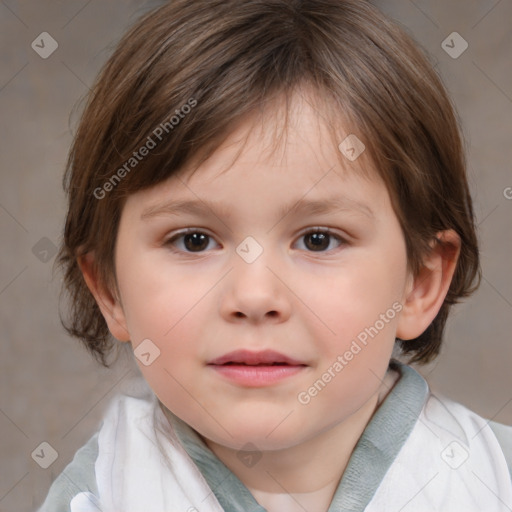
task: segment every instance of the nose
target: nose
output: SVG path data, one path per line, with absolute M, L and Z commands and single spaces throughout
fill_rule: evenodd
M 264 322 L 281 323 L 289 318 L 291 311 L 291 297 L 292 293 L 286 285 L 286 280 L 279 270 L 279 265 L 271 262 L 264 251 L 255 262 L 248 263 L 235 254 L 233 268 L 226 277 L 220 304 L 220 313 L 229 322 L 248 322 L 256 324 Z

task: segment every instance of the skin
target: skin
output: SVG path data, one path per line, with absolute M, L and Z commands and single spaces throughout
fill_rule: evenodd
M 115 260 L 120 297 L 104 288 L 93 273 L 93 252 L 79 261 L 86 281 L 97 301 L 113 335 L 120 341 L 131 342 L 134 349 L 148 337 L 160 350 L 160 356 L 148 367 L 137 361 L 143 375 L 163 404 L 198 432 L 216 455 L 246 484 L 260 504 L 270 510 L 326 511 L 355 445 L 370 418 L 398 377 L 387 370 L 395 338 L 413 339 L 423 332 L 435 317 L 444 300 L 457 261 L 459 240 L 451 230 L 437 235 L 452 246 L 452 251 L 435 246 L 417 277 L 408 272 L 405 240 L 386 188 L 364 152 L 356 161 L 342 163 L 316 110 L 300 95 L 295 95 L 285 141 L 278 152 L 269 150 L 272 134 L 270 121 L 255 115 L 247 118 L 215 153 L 192 174 L 190 166 L 164 183 L 129 196 L 121 216 Z M 253 351 L 273 349 L 308 365 L 297 374 L 270 386 L 250 388 L 231 383 L 205 364 L 210 360 L 241 347 Z M 306 404 L 299 403 L 298 394 L 308 390 L 366 328 L 374 324 L 395 302 L 402 308 L 334 378 Z M 219 201 L 227 211 L 196 215 L 162 213 L 142 221 L 141 214 L 149 207 L 181 199 Z M 370 211 L 354 209 L 350 202 L 345 210 L 319 214 L 278 211 L 302 198 L 322 200 L 333 195 L 362 203 Z M 247 263 L 235 250 L 248 235 L 254 238 L 264 251 L 253 263 Z M 250 441 L 263 454 L 258 463 L 249 468 L 241 462 L 239 450 Z M 182 237 L 169 241 L 186 227 L 208 235 L 200 251 L 194 253 L 194 243 Z M 311 229 L 329 227 L 333 233 L 316 251 Z M 369 179 L 361 177 L 362 166 L 372 171 Z M 247 142 L 238 158 L 234 160 L 242 140 Z

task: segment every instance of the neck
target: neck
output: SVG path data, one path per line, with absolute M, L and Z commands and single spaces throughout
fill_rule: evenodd
M 327 510 L 357 442 L 376 409 L 386 396 L 399 376 L 393 372 L 388 372 L 379 390 L 357 411 L 343 422 L 324 431 L 300 445 L 281 450 L 265 451 L 255 467 L 248 467 L 241 462 L 237 451 L 204 439 L 205 442 L 214 453 L 245 485 L 253 495 L 260 505 L 264 506 L 268 512 L 287 510 L 287 512 L 303 511 L 314 512 L 323 512 Z

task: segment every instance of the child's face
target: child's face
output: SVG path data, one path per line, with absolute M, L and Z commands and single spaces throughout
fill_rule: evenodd
M 116 267 L 122 306 L 120 320 L 126 327 L 134 348 L 148 338 L 161 353 L 148 367 L 138 361 L 140 369 L 157 396 L 173 412 L 208 439 L 237 450 L 250 441 L 262 450 L 295 446 L 350 418 L 375 396 L 387 368 L 399 323 L 401 305 L 410 289 L 404 238 L 385 186 L 373 170 L 371 180 L 359 176 L 359 165 L 370 165 L 364 155 L 342 167 L 316 112 L 304 102 L 297 102 L 283 152 L 267 153 L 271 134 L 268 124 L 245 124 L 192 176 L 184 175 L 129 197 L 123 210 L 116 249 Z M 287 366 L 215 365 L 211 362 L 239 349 L 250 352 L 275 351 L 296 362 Z M 143 212 L 152 206 L 191 200 L 201 206 L 207 201 L 218 203 L 220 210 L 194 213 L 184 208 L 140 219 Z M 339 200 L 342 209 L 293 211 L 290 207 L 300 200 L 326 205 L 331 199 Z M 231 163 L 247 130 L 252 130 L 245 149 L 230 170 L 219 173 Z M 200 234 L 168 241 L 186 228 Z M 331 228 L 331 236 L 313 235 L 314 228 Z M 244 355 L 227 360 L 250 363 Z

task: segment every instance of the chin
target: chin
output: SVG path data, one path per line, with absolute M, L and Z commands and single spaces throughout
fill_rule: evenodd
M 239 433 L 232 438 L 226 435 L 220 437 L 212 436 L 213 438 L 201 436 L 207 440 L 234 451 L 244 450 L 251 451 L 259 451 L 263 452 L 285 450 L 300 444 L 303 439 L 293 439 L 289 434 L 283 438 L 277 437 L 274 439 L 267 438 L 265 433 L 261 433 L 247 432 L 245 433 Z
M 253 444 L 257 449 L 262 451 L 279 450 L 289 448 L 304 441 L 306 433 L 304 426 L 296 425 L 294 421 L 285 420 L 282 424 L 283 416 L 277 421 L 272 417 L 266 418 L 245 416 L 244 418 L 236 418 L 235 421 L 224 421 L 223 426 L 226 430 L 219 427 L 212 431 L 210 423 L 205 429 L 196 429 L 204 438 L 218 444 L 234 450 L 239 450 L 249 443 Z

